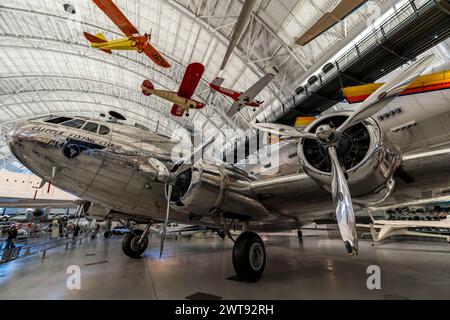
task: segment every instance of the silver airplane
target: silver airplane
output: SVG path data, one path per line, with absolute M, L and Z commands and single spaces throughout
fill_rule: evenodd
M 297 131 L 293 128 L 274 124 L 256 124 L 256 128 L 288 137 L 287 150 L 297 149 L 296 160 L 289 159 L 281 164 L 279 172 L 271 176 L 253 172 L 237 166 L 206 158 L 201 162 L 188 164 L 189 160 L 203 151 L 211 143 L 211 139 L 174 163 L 170 157 L 177 144 L 169 139 L 139 128 L 118 123 L 111 123 L 79 117 L 55 117 L 31 120 L 16 125 L 8 135 L 9 146 L 15 157 L 34 173 L 58 187 L 90 202 L 89 215 L 103 219 L 122 219 L 148 225 L 144 230 L 132 230 L 123 240 L 123 252 L 131 258 L 139 258 L 148 247 L 148 235 L 152 224 L 164 222 L 161 238 L 161 255 L 168 221 L 219 228 L 234 241 L 232 260 L 236 273 L 241 279 L 251 282 L 257 281 L 265 269 L 266 257 L 264 243 L 256 232 L 291 230 L 318 219 L 336 218 L 346 250 L 351 255 L 357 254 L 358 247 L 353 204 L 361 207 L 390 204 L 443 194 L 450 188 L 450 149 L 403 156 L 400 149 L 387 138 L 380 126 L 371 116 L 378 112 L 419 75 L 430 62 L 430 57 L 426 57 L 412 64 L 398 76 L 381 87 L 362 103 L 353 113 L 345 112 L 323 115 L 302 131 Z M 243 231 L 235 241 L 230 231 L 232 226 Z

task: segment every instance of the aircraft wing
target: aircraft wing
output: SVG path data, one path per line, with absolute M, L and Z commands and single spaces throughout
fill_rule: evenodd
M 259 80 L 252 86 L 247 90 L 240 95 L 237 101 L 234 102 L 228 111 L 226 115 L 230 117 L 237 113 L 240 106 L 241 105 L 243 105 L 248 102 L 253 101 L 258 94 L 272 81 L 275 76 L 274 74 L 268 73 L 264 76 L 264 77 Z
M 175 116 L 180 117 L 184 114 L 184 108 L 176 104 L 174 104 L 171 110 L 171 114 Z
M 220 70 L 222 70 L 225 68 L 230 57 L 235 48 L 242 37 L 245 30 L 247 26 L 250 21 L 250 17 L 253 9 L 256 3 L 256 0 L 246 0 L 243 4 L 242 8 L 232 34 L 230 38 L 231 39 L 224 57 L 221 65 Z
M 196 89 L 204 71 L 204 66 L 200 63 L 190 63 L 187 67 L 178 91 L 178 95 L 183 98 L 190 99 Z
M 160 66 L 165 68 L 169 68 L 171 65 L 154 47 L 149 44 L 148 42 L 144 49 L 144 54 L 145 54 L 155 63 Z
M 289 193 L 294 193 L 303 195 L 307 200 L 309 198 L 313 201 L 318 201 L 317 199 L 321 198 L 323 194 L 328 194 L 328 192 L 319 187 L 318 184 L 305 173 L 301 173 L 278 176 L 260 179 L 242 185 L 240 190 L 246 194 L 252 194 L 256 195 L 268 193 L 275 195 Z M 408 155 L 404 155 L 402 161 L 402 165 L 406 171 L 412 174 L 415 179 L 408 187 L 410 188 L 416 185 L 420 188 L 421 183 L 428 179 L 432 179 L 432 175 L 441 175 L 450 176 L 450 148 Z M 399 184 L 396 191 L 400 192 L 403 184 Z M 325 201 L 329 202 L 329 199 Z
M 267 227 L 274 223 L 280 223 L 283 218 L 290 217 L 299 222 L 334 216 L 334 211 L 329 192 L 324 189 L 304 172 L 273 176 L 259 176 L 257 180 L 251 181 L 238 181 L 234 184 L 229 189 L 242 195 L 256 199 L 273 214 L 282 214 L 278 221 L 267 222 Z M 379 205 L 371 205 L 372 208 L 391 206 L 418 200 L 442 197 L 447 195 L 450 187 L 450 164 L 450 148 L 403 156 L 402 167 L 415 178 L 409 184 L 396 177 L 396 186 L 392 195 Z M 365 206 L 367 202 L 359 202 L 356 197 L 353 201 L 355 205 Z
M 93 0 L 94 3 L 113 21 L 126 36 L 132 36 L 133 34 L 137 34 L 140 32 L 136 28 L 113 2 L 112 0 Z
M 239 100 L 237 100 L 234 102 L 233 103 L 229 109 L 226 114 L 229 117 L 231 117 L 237 113 L 241 103 L 240 104 Z
M 245 102 L 249 102 L 255 99 L 256 96 L 272 81 L 275 76 L 274 74 L 268 73 L 265 76 L 259 80 L 252 86 L 247 90 L 240 95 L 239 100 L 241 103 Z
M 297 38 L 296 43 L 302 46 L 307 44 L 322 34 L 342 20 L 347 16 L 364 4 L 368 0 L 342 0 L 335 8 L 335 9 L 330 12 L 325 13 L 319 20 L 298 39 Z

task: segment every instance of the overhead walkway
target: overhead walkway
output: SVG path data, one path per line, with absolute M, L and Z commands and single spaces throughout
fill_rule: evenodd
M 297 116 L 304 115 L 318 114 L 324 111 L 343 100 L 342 88 L 346 86 L 359 85 L 373 82 L 446 39 L 450 36 L 450 0 L 410 0 L 391 17 L 332 64 L 328 64 L 324 69 L 329 72 L 322 72 L 314 77 L 310 78 L 310 84 L 298 88 L 297 94 L 289 98 L 277 107 L 270 117 L 259 116 L 256 121 L 263 122 L 274 122 L 293 125 Z

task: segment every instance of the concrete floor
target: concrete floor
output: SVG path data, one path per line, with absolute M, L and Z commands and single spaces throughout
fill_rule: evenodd
M 50 252 L 45 259 L 35 256 L 0 265 L 0 299 L 182 299 L 199 292 L 218 296 L 224 299 L 450 299 L 450 245 L 443 243 L 413 242 L 395 242 L 373 246 L 370 241 L 360 241 L 360 254 L 357 258 L 347 257 L 341 241 L 307 236 L 301 244 L 295 236 L 264 236 L 268 258 L 265 273 L 258 283 L 245 283 L 226 279 L 234 274 L 231 259 L 232 241 L 223 241 L 217 237 L 170 239 L 166 240 L 164 256 L 159 260 L 159 242 L 157 238 L 152 239 L 143 259 L 133 261 L 122 254 L 121 239 L 87 240 L 75 248 Z M 71 265 L 78 265 L 81 269 L 81 290 L 70 290 L 66 288 L 67 268 Z M 368 266 L 376 264 L 381 268 L 381 290 L 369 290 L 366 285 Z

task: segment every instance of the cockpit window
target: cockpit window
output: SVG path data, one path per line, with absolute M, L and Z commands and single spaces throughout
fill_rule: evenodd
M 90 122 L 88 122 L 84 125 L 83 130 L 95 133 L 97 132 L 98 124 Z
M 59 124 L 66 121 L 70 120 L 73 118 L 65 117 L 58 117 L 54 118 L 44 121 L 48 123 Z
M 86 121 L 78 119 L 74 119 L 63 123 L 63 125 L 69 127 L 76 128 L 78 129 L 82 127 Z
M 110 131 L 111 130 L 107 127 L 103 125 L 100 125 L 99 132 L 97 132 L 101 135 L 105 135 L 109 133 Z

